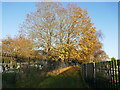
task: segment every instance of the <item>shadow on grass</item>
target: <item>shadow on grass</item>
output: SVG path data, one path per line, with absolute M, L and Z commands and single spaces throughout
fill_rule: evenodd
M 47 79 L 43 81 L 43 82 L 39 84 L 39 87 L 44 88 L 88 88 L 88 86 L 83 79 L 80 74 L 80 67 L 74 67 L 72 68 L 68 69 L 70 70 L 65 71 L 59 75 L 51 76 Z
M 72 68 L 74 69 L 71 69 L 67 71 L 62 73 L 63 74 L 57 75 L 47 76 L 47 73 L 39 72 L 41 71 L 35 71 L 34 69 L 29 70 L 29 72 L 23 73 L 7 73 L 3 74 L 3 88 L 88 88 L 88 86 L 82 78 L 79 72 L 80 69 Z

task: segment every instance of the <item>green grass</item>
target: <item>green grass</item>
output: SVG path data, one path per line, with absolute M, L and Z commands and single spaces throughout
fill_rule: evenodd
M 41 83 L 40 83 L 38 87 L 43 88 L 88 88 L 87 84 L 85 83 L 81 76 L 79 72 L 80 68 L 76 67 L 72 68 L 71 69 L 60 74 L 61 75 L 52 76 L 48 78 Z
M 16 83 L 15 85 L 16 81 L 16 73 L 6 73 L 2 74 L 2 83 L 3 87 L 8 88 L 16 87 Z
M 79 72 L 80 68 L 78 67 L 74 67 L 69 70 L 64 72 L 59 75 L 57 75 L 47 76 L 46 73 L 42 74 L 39 72 L 38 74 L 38 72 L 34 70 L 30 70 L 29 74 L 28 72 L 23 74 L 8 73 L 4 74 L 3 75 L 3 80 L 4 88 L 7 88 L 5 87 L 10 88 L 88 88 L 88 85 L 85 83 L 80 74 L 80 70 Z M 32 73 L 33 72 L 35 73 Z M 15 78 L 16 77 L 18 78 Z
M 57 76 L 52 76 L 49 78 L 45 80 L 41 83 L 40 84 L 38 87 L 45 88 L 71 88 L 74 87 L 72 88 L 79 87 L 75 84 L 77 83 L 77 78 L 73 77 L 68 77 L 66 76 L 61 75 Z

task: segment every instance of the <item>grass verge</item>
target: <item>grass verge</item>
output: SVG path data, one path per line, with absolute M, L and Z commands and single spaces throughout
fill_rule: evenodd
M 42 74 L 39 72 L 40 73 L 35 72 L 35 69 L 33 73 L 32 73 L 31 69 L 29 73 L 20 74 L 18 73 L 19 74 L 13 73 L 7 73 L 3 74 L 3 84 L 4 88 L 88 88 L 88 85 L 85 83 L 80 74 L 80 67 L 73 67 L 65 71 L 58 75 L 55 75 L 47 76 L 47 73 Z

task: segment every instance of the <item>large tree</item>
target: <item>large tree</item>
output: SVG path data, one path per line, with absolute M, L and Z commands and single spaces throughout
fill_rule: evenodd
M 63 7 L 61 3 L 47 2 L 41 2 L 36 4 L 37 8 L 36 11 L 28 14 L 26 19 L 22 26 L 21 27 L 21 32 L 25 32 L 24 34 L 32 40 L 33 40 L 34 44 L 37 49 L 40 49 L 46 52 L 46 59 L 51 59 L 56 60 L 60 59 L 63 61 L 77 60 L 81 62 L 87 62 L 96 61 L 99 59 L 107 58 L 107 57 L 106 53 L 102 49 L 102 44 L 99 39 L 99 36 L 95 27 L 93 27 L 94 24 L 92 23 L 87 11 L 74 4 L 69 4 L 65 7 Z
M 27 17 L 27 18 L 24 25 L 20 28 L 25 29 L 28 31 L 26 32 L 25 30 L 27 37 L 28 35 L 30 39 L 34 41 L 34 45 L 35 45 L 37 49 L 42 49 L 47 53 L 46 55 L 46 59 L 48 59 L 50 55 L 49 54 L 50 51 L 53 46 L 55 46 L 55 44 L 56 38 L 54 36 L 56 32 L 55 33 L 55 29 L 57 32 L 57 27 L 56 12 L 57 8 L 59 7 L 57 3 L 46 3 L 43 2 L 36 4 L 37 8 L 38 9 L 34 12 L 28 14 Z

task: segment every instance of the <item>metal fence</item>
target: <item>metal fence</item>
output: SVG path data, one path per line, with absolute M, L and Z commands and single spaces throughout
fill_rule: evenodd
M 117 61 L 110 61 L 95 63 L 91 63 L 83 64 L 81 65 L 82 69 L 81 72 L 84 79 L 88 84 L 91 88 L 115 88 L 119 89 L 118 88 L 120 89 L 120 60 L 115 60 Z

